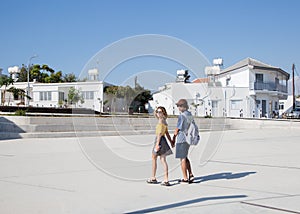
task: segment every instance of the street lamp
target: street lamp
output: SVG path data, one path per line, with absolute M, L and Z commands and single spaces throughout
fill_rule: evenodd
M 27 79 L 27 94 L 26 92 L 27 96 L 27 107 L 29 107 L 29 93 L 30 89 L 29 80 L 30 67 L 31 61 L 32 59 L 38 57 L 37 55 L 34 55 L 30 57 L 29 60 L 28 64 Z

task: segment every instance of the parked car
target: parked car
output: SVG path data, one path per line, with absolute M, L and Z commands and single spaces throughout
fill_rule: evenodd
M 296 108 L 289 113 L 287 117 L 290 118 L 300 118 L 300 107 L 298 107 Z

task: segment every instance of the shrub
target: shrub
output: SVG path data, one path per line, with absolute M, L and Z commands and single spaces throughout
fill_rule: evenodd
M 26 116 L 26 111 L 24 110 L 17 110 L 15 113 L 16 116 Z

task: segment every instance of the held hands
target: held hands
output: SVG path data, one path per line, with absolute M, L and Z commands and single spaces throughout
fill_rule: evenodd
M 175 147 L 176 137 L 178 134 L 179 130 L 177 127 L 174 132 L 173 138 L 171 144 L 173 149 Z
M 176 135 L 173 135 L 173 140 L 172 138 L 171 145 L 173 149 L 175 147 Z

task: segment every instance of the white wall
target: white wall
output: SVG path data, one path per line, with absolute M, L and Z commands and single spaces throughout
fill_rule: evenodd
M 222 86 L 226 86 L 226 80 L 229 76 L 230 78 L 228 86 L 243 87 L 249 87 L 249 69 L 248 67 L 244 67 L 237 70 L 223 74 L 223 75 L 221 74 L 218 78 L 218 79 L 222 84 Z
M 58 96 L 57 94 L 58 86 L 53 84 L 48 83 L 50 84 L 33 84 L 32 87 L 32 94 L 33 92 L 32 98 L 34 98 L 30 101 L 30 105 L 34 106 L 35 107 L 58 107 Z M 51 94 L 51 100 L 40 100 L 40 92 L 50 92 Z
M 153 95 L 153 102 L 150 102 L 151 108 L 155 109 L 157 107 L 161 105 L 165 107 L 168 114 L 177 115 L 179 114 L 178 108 L 175 105 L 178 100 L 183 98 L 187 100 L 189 104 L 189 109 L 193 115 L 198 116 L 202 116 L 211 115 L 215 117 L 223 116 L 223 110 L 222 106 L 224 105 L 222 88 L 215 88 L 217 87 L 208 88 L 206 83 L 173 83 L 169 85 L 169 89 L 164 90 Z M 213 102 L 217 103 L 218 108 L 213 110 Z

